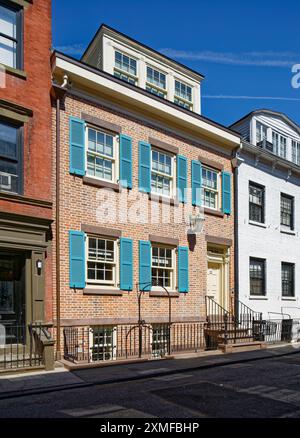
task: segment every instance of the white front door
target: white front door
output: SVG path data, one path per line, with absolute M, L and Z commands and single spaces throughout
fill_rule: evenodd
M 207 279 L 207 295 L 210 297 L 220 305 L 223 306 L 222 281 L 222 265 L 218 263 L 208 262 Z

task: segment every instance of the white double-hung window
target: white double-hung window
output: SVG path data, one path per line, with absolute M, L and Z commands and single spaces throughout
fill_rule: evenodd
M 272 139 L 273 145 L 275 148 L 276 154 L 280 156 L 281 157 L 286 159 L 287 155 L 287 138 L 274 131 L 272 133 Z
M 154 149 L 151 149 L 151 192 L 157 194 L 162 195 L 168 197 L 173 197 L 174 193 L 175 164 L 175 157 L 168 153 Z
M 220 209 L 220 173 L 216 170 L 208 168 L 203 166 L 202 169 L 202 188 L 203 186 L 202 195 L 202 205 L 209 208 L 216 209 Z
M 298 165 L 300 165 L 300 142 L 298 142 L 294 140 L 292 140 L 292 161 Z
M 118 258 L 117 255 L 118 251 L 117 240 L 110 239 L 94 236 L 87 236 L 87 283 L 97 285 L 117 286 L 117 262 Z
M 178 80 L 175 80 L 175 90 L 174 103 L 184 108 L 189 109 L 191 110 L 193 106 L 192 103 L 192 87 Z
M 152 246 L 152 285 L 158 287 L 164 287 L 170 290 L 175 289 L 175 249 L 158 245 L 156 246 Z
M 87 128 L 87 160 L 86 158 L 87 167 L 86 172 L 88 176 L 112 182 L 116 182 L 118 178 L 116 162 L 117 156 L 117 136 L 89 126 Z
M 153 68 L 154 67 L 147 66 L 146 90 L 151 92 L 151 93 L 163 98 L 165 98 L 167 93 L 166 86 L 166 75 L 163 73 Z
M 135 85 L 137 84 L 137 60 L 119 51 L 115 51 L 115 61 L 114 76 L 118 77 L 120 79 L 124 80 L 124 81 L 132 84 Z
M 266 126 L 259 122 L 256 122 L 256 144 L 257 144 L 263 141 L 263 140 L 267 140 L 267 130 L 268 128 Z

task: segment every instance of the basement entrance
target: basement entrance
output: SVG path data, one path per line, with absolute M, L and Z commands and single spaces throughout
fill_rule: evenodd
M 0 252 L 0 318 L 1 340 L 0 344 L 25 344 L 25 339 L 26 305 L 25 276 L 25 264 L 26 260 L 25 253 Z

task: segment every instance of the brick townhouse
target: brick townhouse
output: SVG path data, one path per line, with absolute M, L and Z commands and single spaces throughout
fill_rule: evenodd
M 72 361 L 111 360 L 135 355 L 137 337 L 140 329 L 144 338 L 143 352 L 155 356 L 164 354 L 171 336 L 173 350 L 183 348 L 183 342 L 196 342 L 197 333 L 202 330 L 205 317 L 205 297 L 209 296 L 224 308 L 230 309 L 234 287 L 234 220 L 232 158 L 240 143 L 240 135 L 200 115 L 202 75 L 107 26 L 102 25 L 80 61 L 58 52 L 52 54 L 53 90 L 57 102 L 53 107 L 53 151 L 56 155 L 53 172 L 53 188 L 57 194 L 55 207 L 58 221 L 54 230 L 57 249 L 54 277 L 58 307 L 54 311 L 54 323 L 57 329 L 57 353 Z M 188 233 L 190 216 L 203 230 L 201 234 Z M 172 335 L 168 324 L 172 320 Z
M 7 346 L 15 346 L 22 357 L 24 366 L 30 337 L 27 328 L 29 323 L 52 321 L 51 223 L 52 219 L 51 170 L 52 151 L 51 146 L 51 106 L 50 102 L 51 74 L 49 59 L 51 44 L 51 0 L 0 0 L 0 7 L 0 197 L 0 321 L 1 325 L 0 360 L 0 370 L 4 361 L 8 364 Z M 13 361 L 17 362 L 18 358 L 15 354 Z

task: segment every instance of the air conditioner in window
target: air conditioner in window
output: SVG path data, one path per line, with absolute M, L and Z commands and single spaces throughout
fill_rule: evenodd
M 257 146 L 262 148 L 272 153 L 275 153 L 274 147 L 273 143 L 270 142 L 265 139 L 263 139 L 263 140 L 257 143 Z
M 0 173 L 0 187 L 3 191 L 4 190 L 10 191 L 12 188 L 12 176 L 13 175 L 1 172 Z

